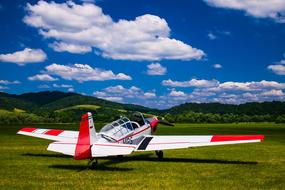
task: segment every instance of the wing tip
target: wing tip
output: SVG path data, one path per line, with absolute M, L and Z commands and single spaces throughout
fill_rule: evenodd
M 23 132 L 32 132 L 36 130 L 36 128 L 21 128 L 17 133 L 17 134 L 21 134 Z
M 249 140 L 257 140 L 264 141 L 265 137 L 264 135 L 215 135 L 211 138 L 211 142 L 217 142 L 228 141 L 232 141 Z

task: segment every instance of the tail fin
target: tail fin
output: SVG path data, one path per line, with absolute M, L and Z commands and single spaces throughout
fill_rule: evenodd
M 74 159 L 77 160 L 87 159 L 91 157 L 91 145 L 95 142 L 96 136 L 95 126 L 94 125 L 92 116 L 93 115 L 89 112 L 82 116 L 82 119 L 80 123 L 80 126 L 78 138 L 75 150 Z

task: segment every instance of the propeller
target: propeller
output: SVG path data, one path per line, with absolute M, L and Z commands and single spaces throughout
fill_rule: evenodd
M 171 123 L 166 120 L 158 120 L 158 123 L 161 124 L 168 126 L 173 126 L 174 128 L 174 124 Z
M 173 126 L 175 125 L 165 120 L 160 120 L 155 116 L 151 117 L 153 118 L 148 118 L 145 120 L 149 121 L 150 125 L 152 129 L 152 133 L 155 133 L 157 129 L 157 125 L 160 124 L 162 124 L 168 126 Z

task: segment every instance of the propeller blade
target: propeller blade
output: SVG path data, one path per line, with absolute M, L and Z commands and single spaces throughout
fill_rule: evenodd
M 167 121 L 163 120 L 162 120 L 157 121 L 161 124 L 169 126 L 173 126 L 175 125 Z

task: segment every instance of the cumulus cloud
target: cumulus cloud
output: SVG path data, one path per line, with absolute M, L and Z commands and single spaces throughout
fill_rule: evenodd
M 0 80 L 0 84 L 6 85 L 13 84 L 20 84 L 21 82 L 17 80 L 13 81 L 4 80 Z
M 129 103 L 133 103 L 139 99 L 142 100 L 153 99 L 156 97 L 156 93 L 153 91 L 144 92 L 144 91 L 139 88 L 135 86 L 129 87 L 131 88 L 126 88 L 121 85 L 117 85 L 115 86 L 111 86 L 107 87 L 100 91 L 96 91 L 92 94 L 95 96 L 99 98 L 106 99 L 111 101 L 124 102 Z
M 24 65 L 28 63 L 44 62 L 47 58 L 45 52 L 40 49 L 35 49 L 25 48 L 25 49 L 21 51 L 17 51 L 13 53 L 4 54 L 0 54 L 0 61 L 4 62 L 8 62 L 15 63 L 19 65 Z
M 175 87 L 192 87 L 203 88 L 207 87 L 207 91 L 221 91 L 230 90 L 251 91 L 256 91 L 264 89 L 272 88 L 277 89 L 284 89 L 285 87 L 285 83 L 278 83 L 280 82 L 262 80 L 262 81 L 241 82 L 237 82 L 229 81 L 221 83 L 215 79 L 211 80 L 207 80 L 201 79 L 202 80 L 196 79 L 192 79 L 188 81 L 174 81 L 170 79 L 166 80 L 162 80 L 162 85 L 166 86 Z
M 285 75 L 285 59 L 282 60 L 273 65 L 270 65 L 266 68 L 272 71 L 274 73 L 278 75 Z
M 5 86 L 1 86 L 0 84 L 0 92 L 2 90 L 9 89 L 9 87 Z
M 134 20 L 127 20 L 121 19 L 115 23 L 109 15 L 104 14 L 101 8 L 93 4 L 87 3 L 80 5 L 69 1 L 65 3 L 46 2 L 41 0 L 36 5 L 27 4 L 27 8 L 28 14 L 24 17 L 23 21 L 28 25 L 38 28 L 41 35 L 45 38 L 53 39 L 55 41 L 50 46 L 56 51 L 67 51 L 73 53 L 83 53 L 91 51 L 92 47 L 98 50 L 103 57 L 122 60 L 160 60 L 165 59 L 178 60 L 184 60 L 201 59 L 205 54 L 203 51 L 176 39 L 170 38 L 170 29 L 166 20 L 157 16 L 148 14 L 136 17 Z
M 133 79 L 129 76 L 123 73 L 114 74 L 111 70 L 105 70 L 97 68 L 93 68 L 90 66 L 86 64 L 81 64 L 77 63 L 73 65 L 62 65 L 54 63 L 50 65 L 45 67 L 46 71 L 43 71 L 48 74 L 53 75 L 55 75 L 67 80 L 75 80 L 80 82 L 89 81 L 94 81 L 115 80 L 130 80 Z
M 36 75 L 28 77 L 28 80 L 33 81 L 57 81 L 58 79 L 59 78 L 55 78 L 47 74 L 36 74 Z
M 277 22 L 284 23 L 285 21 L 285 1 L 283 0 L 247 0 L 249 1 L 243 0 L 203 0 L 209 5 L 215 7 L 225 8 L 238 10 L 245 11 L 247 15 L 250 15 L 254 17 L 261 18 L 270 18 L 276 21 Z
M 219 83 L 218 81 L 214 79 L 212 80 L 207 80 L 201 79 L 203 80 L 196 79 L 192 79 L 188 81 L 174 81 L 170 79 L 166 80 L 164 80 L 162 81 L 162 85 L 166 86 L 175 87 L 214 87 L 218 85 Z
M 53 84 L 52 86 L 55 88 L 73 88 L 73 85 L 63 84 Z
M 148 65 L 147 64 L 148 71 L 147 69 L 147 74 L 150 75 L 165 75 L 167 71 L 167 68 L 162 66 L 160 63 L 152 63 Z
M 91 50 L 93 49 L 89 46 L 87 46 L 75 44 L 60 42 L 61 43 L 57 42 L 53 42 L 55 43 L 49 44 L 49 47 L 53 48 L 54 50 L 58 52 L 62 52 L 66 51 L 72 53 L 76 53 L 81 54 L 89 52 L 93 51 Z
M 74 88 L 68 88 L 68 90 L 66 91 L 70 92 L 74 92 L 75 91 Z
M 156 97 L 156 94 L 153 92 L 147 92 L 143 94 L 143 97 L 148 98 L 152 98 Z
M 216 82 L 211 84 L 213 86 L 206 87 L 203 85 L 195 85 L 191 84 L 191 79 L 189 83 L 189 81 L 173 81 L 169 79 L 161 83 L 167 86 L 176 87 L 189 87 L 194 89 L 191 92 L 187 93 L 183 91 L 174 89 L 170 89 L 171 91 L 167 94 L 158 97 L 159 101 L 155 100 L 153 104 L 159 107 L 169 107 L 181 104 L 187 102 L 194 102 L 198 103 L 207 102 L 218 102 L 223 103 L 238 104 L 247 102 L 258 101 L 258 102 L 275 100 L 280 101 L 285 101 L 285 96 L 284 92 L 285 88 L 285 83 L 282 83 L 274 81 L 266 81 L 266 80 L 246 82 L 236 82 L 230 81 L 222 82 L 215 80 L 209 80 Z M 201 80 L 195 79 L 199 81 L 204 81 L 204 85 L 207 80 Z
M 222 67 L 222 65 L 220 64 L 215 64 L 212 66 L 216 69 L 221 69 Z
M 169 93 L 169 96 L 176 97 L 185 97 L 186 95 L 187 94 L 182 91 L 177 91 L 174 89 L 170 91 L 172 92 Z
M 50 88 L 50 86 L 46 84 L 41 84 L 43 85 L 39 85 L 38 88 L 43 89 Z

